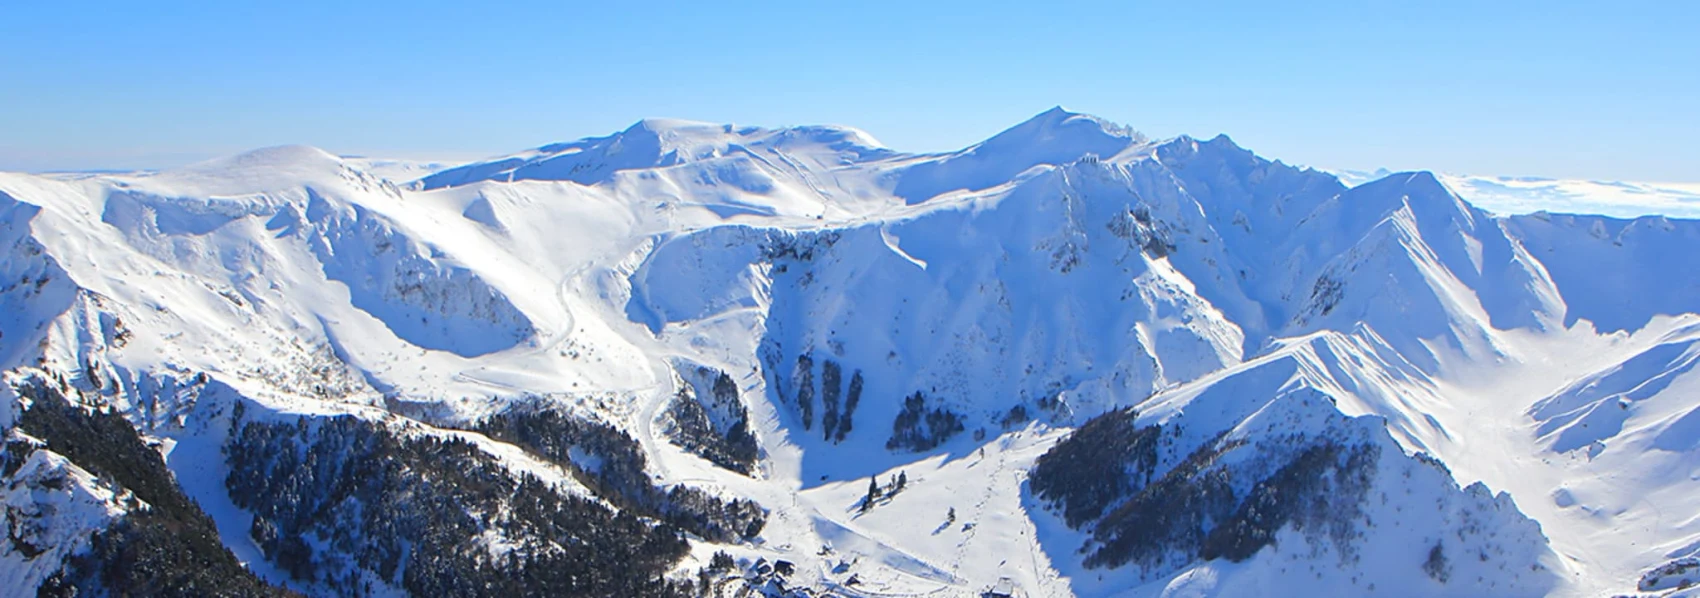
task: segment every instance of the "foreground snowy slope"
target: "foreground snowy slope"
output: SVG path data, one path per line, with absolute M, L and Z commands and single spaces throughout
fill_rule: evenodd
M 1255 595 L 1271 583 L 1317 594 L 1587 595 L 1678 587 L 1700 553 L 1693 359 L 1700 294 L 1684 261 L 1700 247 L 1693 221 L 1556 215 L 1493 217 L 1428 173 L 1396 173 L 1349 187 L 1331 175 L 1261 158 L 1225 138 L 1152 140 L 1117 124 L 1055 108 L 958 153 L 906 155 L 848 127 L 761 128 L 649 119 L 608 137 L 564 143 L 399 181 L 377 174 L 419 172 L 303 147 L 278 147 L 165 172 L 90 176 L 0 175 L 0 366 L 7 370 L 4 467 L 11 541 L 0 546 L 8 583 L 117 592 L 129 583 L 171 583 L 172 560 L 121 579 L 104 572 L 107 555 L 226 549 L 261 581 L 312 595 L 530 592 L 629 595 L 733 594 L 952 595 L 1008 586 L 1031 595 Z M 112 451 L 77 450 L 110 409 L 170 475 L 113 476 Z M 161 511 L 216 527 L 213 545 L 158 545 L 148 533 Z M 149 506 L 191 499 L 193 512 Z

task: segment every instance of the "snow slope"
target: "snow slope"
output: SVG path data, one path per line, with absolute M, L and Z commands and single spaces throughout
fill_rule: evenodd
M 616 133 L 430 172 L 406 163 L 340 157 L 314 148 L 282 146 L 163 172 L 51 177 L 0 173 L 0 368 L 42 367 L 123 414 L 145 435 L 165 441 L 180 485 L 210 512 L 232 552 L 276 584 L 286 576 L 249 539 L 250 518 L 223 493 L 229 413 L 239 403 L 266 421 L 351 415 L 472 442 L 504 463 L 581 494 L 589 490 L 532 453 L 462 429 L 515 405 L 545 404 L 626 430 L 642 448 L 654 480 L 758 501 L 770 516 L 756 539 L 727 545 L 698 539 L 679 576 L 723 549 L 743 562 L 790 560 L 789 585 L 863 596 L 960 595 L 1007 583 L 1031 595 L 1256 595 L 1271 585 L 1314 593 L 1582 595 L 1633 591 L 1647 570 L 1700 552 L 1695 480 L 1700 433 L 1694 392 L 1697 224 L 1665 217 L 1496 216 L 1473 203 L 1481 186 L 1433 173 L 1387 173 L 1349 186 L 1333 175 L 1262 158 L 1225 137 L 1152 140 L 1123 126 L 1056 108 L 956 153 L 903 154 L 847 126 L 763 128 L 651 119 Z M 1223 508 L 1245 504 L 1303 462 L 1337 473 L 1329 515 L 1280 520 L 1264 546 L 1235 558 L 1183 549 L 1114 564 L 1079 551 L 1128 515 L 1072 523 L 1030 484 L 1034 465 L 1082 426 L 1126 407 L 1171 433 L 1144 477 L 1130 470 L 1110 507 L 1206 488 L 1225 489 Z M 706 428 L 724 435 L 735 408 L 711 385 L 724 371 L 761 451 L 749 475 L 718 466 L 677 442 L 676 397 L 715 397 Z M 83 514 L 49 525 L 52 550 L 32 560 L 6 552 L 0 576 L 37 581 L 116 512 L 96 483 L 62 496 L 7 494 L 20 510 L 68 500 Z M 1207 538 L 1230 509 L 1173 530 Z M 1302 462 L 1331 450 L 1362 458 Z M 51 463 L 13 473 L 15 486 Z
M 5 575 L 0 581 L 7 588 L 35 588 L 57 571 L 61 563 L 73 554 L 88 549 L 89 535 L 107 526 L 122 513 L 140 507 L 135 497 L 123 495 L 58 454 L 43 450 L 34 452 L 9 477 L 3 500 L 6 508 L 9 540 L 0 551 L 0 569 Z

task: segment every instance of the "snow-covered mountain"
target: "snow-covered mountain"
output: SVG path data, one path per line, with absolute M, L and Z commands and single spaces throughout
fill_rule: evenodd
M 134 587 L 193 587 L 206 594 L 265 595 L 268 585 L 312 595 L 492 594 L 645 595 L 969 595 L 995 590 L 1034 596 L 1261 595 L 1272 587 L 1325 595 L 1588 595 L 1671 591 L 1700 576 L 1700 405 L 1693 390 L 1700 314 L 1700 223 L 1663 217 L 1497 216 L 1472 204 L 1471 187 L 1421 171 L 1354 181 L 1260 157 L 1224 137 L 1152 140 L 1121 125 L 1055 108 L 957 153 L 904 154 L 848 127 L 761 128 L 649 119 L 620 132 L 427 173 L 419 166 L 285 146 L 161 172 L 81 176 L 0 174 L 0 356 L 7 541 L 0 545 L 6 587 L 103 593 Z
M 1497 214 L 1519 214 L 1539 212 L 1595 214 L 1630 219 L 1648 215 L 1688 218 L 1700 217 L 1700 183 L 1670 183 L 1469 175 L 1442 173 L 1436 175 L 1449 187 L 1468 198 L 1474 204 Z M 1336 170 L 1330 171 L 1351 186 L 1381 178 L 1392 173 L 1384 168 L 1372 171 Z

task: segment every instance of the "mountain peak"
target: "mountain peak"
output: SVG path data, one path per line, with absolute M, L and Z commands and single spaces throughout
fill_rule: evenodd
M 1466 202 L 1441 181 L 1436 175 L 1428 171 L 1396 172 L 1352 188 L 1341 198 L 1349 198 L 1355 206 L 1372 214 L 1378 211 L 1384 212 L 1408 205 L 1423 227 L 1443 226 L 1447 222 L 1455 223 L 1467 231 L 1474 231 L 1479 219 L 1487 217 L 1486 213 Z M 1425 228 L 1425 235 L 1436 241 L 1444 235 L 1436 229 Z
M 320 148 L 306 145 L 283 145 L 258 149 L 235 155 L 212 159 L 161 172 L 145 179 L 153 184 L 165 184 L 213 195 L 226 195 L 270 191 L 298 187 L 304 184 L 323 186 L 338 184 L 344 171 L 350 168 L 341 158 Z
M 1211 138 L 1202 140 L 1187 134 L 1182 134 L 1157 144 L 1155 150 L 1165 163 L 1174 163 L 1179 160 L 1189 159 L 1203 151 L 1211 151 L 1219 153 L 1239 154 L 1246 157 L 1254 156 L 1254 153 L 1240 146 L 1225 134 L 1219 134 Z
M 1031 168 L 1042 165 L 1060 166 L 1091 156 L 1110 158 L 1147 141 L 1146 137 L 1130 128 L 1091 115 L 1071 112 L 1058 105 L 964 150 L 919 163 L 905 171 L 893 193 L 911 203 L 916 203 L 946 192 L 959 189 L 980 190 L 1006 181 Z
M 1056 106 L 1004 131 L 982 143 L 981 146 L 1030 145 L 1089 146 L 1093 152 L 1103 156 L 1111 155 L 1130 145 L 1145 141 L 1145 137 L 1129 127 L 1112 122 L 1093 115 L 1068 111 L 1060 106 Z M 1098 151 L 1112 148 L 1116 151 Z
M 1388 189 L 1397 188 L 1403 193 L 1409 195 L 1413 194 L 1423 197 L 1431 197 L 1442 196 L 1452 199 L 1454 195 L 1439 178 L 1429 171 L 1403 171 L 1391 173 L 1369 182 L 1363 183 L 1360 187 L 1372 189 Z
M 233 168 L 242 169 L 269 168 L 294 168 L 340 164 L 341 160 L 338 156 L 322 149 L 307 145 L 295 144 L 267 147 L 253 150 L 231 156 L 216 158 L 185 166 L 178 170 L 187 171 L 226 171 Z
M 1077 117 L 1098 118 L 1088 114 L 1071 111 L 1060 105 L 1057 105 L 1030 118 L 1026 122 L 1042 121 L 1047 122 L 1059 122 L 1070 118 Z
M 691 162 L 714 159 L 759 148 L 792 156 L 830 156 L 828 162 L 854 161 L 891 153 L 869 134 L 850 127 L 830 125 L 797 126 L 773 129 L 667 118 L 645 118 L 611 135 L 550 144 L 538 148 L 438 172 L 420 179 L 422 189 L 456 186 L 484 180 L 568 180 L 588 185 L 606 182 L 619 171 L 674 166 Z
M 723 130 L 731 128 L 731 126 L 684 119 L 650 117 L 642 119 L 627 128 L 626 132 L 640 131 L 661 132 L 695 129 Z
M 704 141 L 720 140 L 727 137 L 745 135 L 762 130 L 754 127 L 738 128 L 730 124 L 722 124 L 671 118 L 644 118 L 613 137 L 627 139 L 634 138 L 657 139 L 664 143 L 699 140 Z

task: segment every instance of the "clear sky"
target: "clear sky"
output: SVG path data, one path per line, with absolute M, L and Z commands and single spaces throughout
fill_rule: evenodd
M 1700 182 L 1700 2 L 1587 1 L 1093 2 L 792 1 L 788 2 L 180 2 L 18 1 L 0 2 L 0 170 L 159 167 L 270 145 L 302 142 L 343 154 L 473 158 L 616 131 L 643 117 L 660 116 L 767 126 L 826 123 L 859 126 L 897 150 L 934 151 L 963 147 L 1057 104 L 1127 124 L 1154 136 L 1226 134 L 1262 155 L 1318 167 L 1426 169 L 1465 173 Z

